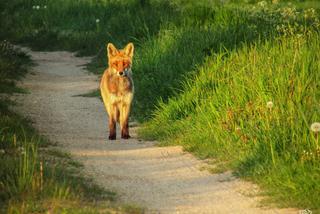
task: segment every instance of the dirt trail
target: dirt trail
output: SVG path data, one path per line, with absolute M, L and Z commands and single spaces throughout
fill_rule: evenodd
M 85 170 L 99 184 L 118 193 L 121 201 L 126 203 L 135 204 L 147 208 L 147 213 L 267 213 L 298 213 L 294 210 L 263 209 L 257 207 L 258 198 L 244 195 L 255 193 L 256 189 L 253 185 L 235 178 L 230 173 L 212 174 L 204 170 L 199 169 L 206 164 L 187 153 L 184 153 L 180 147 L 157 147 L 151 142 L 140 141 L 136 139 L 108 141 L 107 124 L 106 114 L 102 103 L 99 99 L 77 96 L 98 88 L 98 78 L 84 70 L 83 65 L 88 62 L 90 58 L 78 58 L 67 52 L 36 52 L 28 51 L 37 64 L 32 73 L 28 75 L 24 81 L 23 86 L 29 90 L 30 94 L 16 96 L 19 104 L 18 110 L 31 119 L 41 134 L 47 136 L 51 141 L 58 142 L 60 147 L 70 152 L 73 156 L 84 164 Z

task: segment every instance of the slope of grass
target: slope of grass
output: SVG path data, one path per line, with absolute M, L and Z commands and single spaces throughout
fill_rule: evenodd
M 232 168 L 241 176 L 255 181 L 262 186 L 266 194 L 274 196 L 270 199 L 282 206 L 295 206 L 319 211 L 320 180 L 320 151 L 318 135 L 310 130 L 311 124 L 320 120 L 319 102 L 320 98 L 319 84 L 320 76 L 320 58 L 319 31 L 307 30 L 303 33 L 291 32 L 291 25 L 285 28 L 286 33 L 271 41 L 265 40 L 258 41 L 250 45 L 245 45 L 237 51 L 224 51 L 207 58 L 205 63 L 197 68 L 197 75 L 187 80 L 181 93 L 165 103 L 160 103 L 159 107 L 154 113 L 154 117 L 146 123 L 140 134 L 145 138 L 162 140 L 164 145 L 173 144 L 183 145 L 186 150 L 194 153 L 203 158 L 215 158 L 218 168 Z

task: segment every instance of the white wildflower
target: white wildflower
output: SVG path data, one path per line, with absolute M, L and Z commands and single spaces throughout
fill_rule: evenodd
M 0 152 L 0 154 L 5 154 L 5 150 L 3 149 L 1 149 Z
M 313 122 L 310 128 L 311 130 L 312 131 L 316 133 L 320 132 L 320 123 L 318 122 L 314 122 L 314 124 Z
M 39 4 L 38 6 L 37 4 L 36 9 L 39 10 L 40 8 Z
M 100 19 L 96 19 L 96 23 L 99 23 L 100 21 Z
M 47 5 L 43 5 L 45 6 L 42 8 L 47 9 Z
M 272 101 L 268 101 L 266 107 L 267 105 L 267 108 L 271 109 L 273 106 L 274 105 Z
M 34 9 L 36 9 L 36 6 L 34 5 L 31 7 Z

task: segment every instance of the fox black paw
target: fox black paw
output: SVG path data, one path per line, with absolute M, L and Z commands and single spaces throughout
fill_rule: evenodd
M 124 139 L 129 139 L 130 137 L 130 135 L 122 135 L 121 138 Z
M 115 140 L 116 139 L 116 135 L 110 135 L 109 138 L 109 140 Z

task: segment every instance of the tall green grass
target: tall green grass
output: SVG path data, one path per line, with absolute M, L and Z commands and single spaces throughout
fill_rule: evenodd
M 310 130 L 311 124 L 320 120 L 319 102 L 320 96 L 319 86 L 320 74 L 320 55 L 319 32 L 311 30 L 303 34 L 288 34 L 280 36 L 271 41 L 267 40 L 260 40 L 250 45 L 245 45 L 236 51 L 224 51 L 206 58 L 206 62 L 202 65 L 197 67 L 197 75 L 185 81 L 182 92 L 165 103 L 160 103 L 151 120 L 146 123 L 140 134 L 145 138 L 163 140 L 164 145 L 175 144 L 183 145 L 186 150 L 194 153 L 203 158 L 214 158 L 219 169 L 233 168 L 239 175 L 255 181 L 262 185 L 265 193 L 272 195 L 272 200 L 283 206 L 295 206 L 319 211 L 320 177 L 320 152 L 317 134 Z

